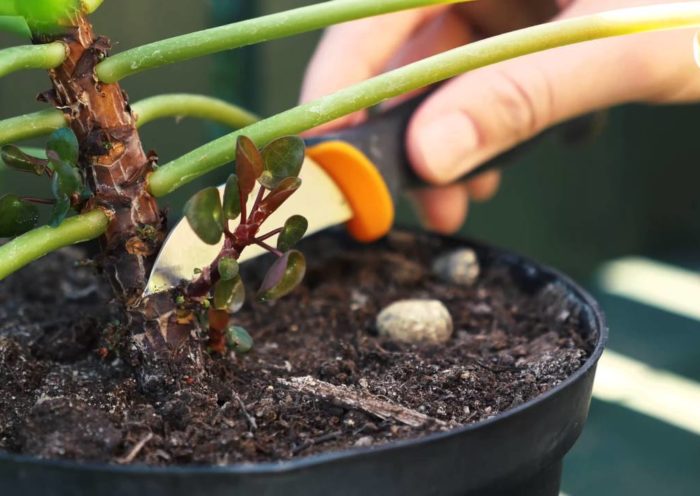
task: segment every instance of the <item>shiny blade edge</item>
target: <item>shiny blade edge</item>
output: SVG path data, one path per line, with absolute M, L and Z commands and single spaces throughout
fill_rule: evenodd
M 352 218 L 352 211 L 344 196 L 329 175 L 315 162 L 307 157 L 301 172 L 302 185 L 299 191 L 290 197 L 264 224 L 261 234 L 282 226 L 289 216 L 298 214 L 307 218 L 309 225 L 306 236 L 324 229 L 347 221 Z M 209 245 L 200 240 L 190 227 L 188 221 L 183 218 L 169 233 L 157 258 L 144 293 L 147 296 L 174 288 L 182 282 L 192 280 L 196 275 L 195 271 L 208 266 L 219 253 L 223 244 L 223 240 L 217 245 Z M 267 252 L 259 246 L 249 246 L 242 254 L 239 262 L 244 262 Z M 251 195 L 248 206 L 252 207 L 255 195 Z M 218 188 L 222 197 L 225 184 Z

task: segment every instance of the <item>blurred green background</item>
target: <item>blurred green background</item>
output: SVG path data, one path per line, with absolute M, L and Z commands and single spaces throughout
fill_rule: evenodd
M 601 263 L 631 253 L 674 262 L 700 268 L 700 144 L 695 123 L 700 115 L 700 105 L 652 107 L 634 105 L 611 110 L 607 117 L 607 125 L 595 139 L 575 146 L 565 145 L 552 137 L 542 140 L 506 171 L 500 194 L 493 201 L 472 206 L 469 219 L 461 233 L 524 253 L 588 282 Z M 572 495 L 640 494 L 685 494 L 700 481 L 690 462 L 700 449 L 697 437 L 623 408 L 595 400 L 585 435 L 567 460 L 564 489 Z M 132 101 L 164 92 L 194 92 L 220 96 L 267 116 L 296 104 L 302 73 L 320 33 L 312 33 L 140 74 L 124 82 Z M 113 39 L 116 51 L 173 35 L 256 15 L 313 3 L 308 0 L 170 0 L 166 1 L 108 0 L 93 18 L 99 30 Z M 661 340 L 667 354 L 683 354 L 699 346 L 698 321 L 675 322 L 679 317 L 660 312 L 649 318 L 649 310 L 603 294 L 593 287 L 610 317 L 613 348 L 635 356 L 634 347 L 654 344 L 639 337 L 641 328 L 649 336 L 674 331 L 674 340 Z M 171 160 L 226 131 L 214 125 L 194 120 L 170 121 L 148 125 L 142 132 L 145 148 L 156 150 L 163 161 Z M 0 110 L 4 118 L 45 108 L 34 97 L 49 86 L 45 72 L 33 71 L 0 79 Z M 0 193 L 11 191 L 32 194 L 47 190 L 47 185 L 27 177 L 0 173 Z M 173 215 L 178 215 L 185 200 L 202 182 L 167 198 Z M 405 202 L 400 213 L 400 222 L 416 226 L 416 217 Z M 0 48 L 20 42 L 8 36 L 0 35 Z M 222 181 L 227 173 L 222 171 L 204 179 L 209 182 Z

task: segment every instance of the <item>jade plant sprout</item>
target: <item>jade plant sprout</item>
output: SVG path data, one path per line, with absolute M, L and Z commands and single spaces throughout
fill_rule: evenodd
M 646 31 L 700 26 L 700 2 L 690 2 L 626 9 L 545 24 L 486 39 L 436 55 L 262 120 L 244 110 L 202 95 L 165 94 L 130 104 L 119 83 L 128 76 L 161 66 L 369 16 L 432 5 L 458 3 L 465 0 L 335 0 L 163 40 L 112 55 L 110 40 L 95 33 L 89 17 L 104 0 L 0 0 L 0 30 L 11 32 L 32 43 L 0 50 L 0 78 L 23 69 L 47 69 L 52 88 L 40 95 L 50 108 L 36 113 L 0 121 L 0 140 L 3 162 L 13 169 L 46 177 L 52 184 L 52 198 L 28 198 L 18 191 L 0 198 L 0 235 L 10 239 L 0 247 L 0 280 L 48 253 L 71 244 L 99 238 L 102 252 L 98 262 L 124 307 L 132 332 L 122 338 L 142 361 L 162 363 L 180 356 L 193 361 L 205 341 L 214 352 L 249 349 L 251 337 L 229 316 L 241 306 L 245 294 L 236 259 L 247 245 L 258 244 L 278 256 L 260 290 L 262 298 L 276 298 L 292 290 L 304 274 L 305 261 L 293 246 L 304 234 L 307 222 L 299 215 L 263 234 L 258 233 L 266 217 L 301 186 L 298 177 L 304 151 L 302 140 L 291 136 L 388 99 L 480 67 L 533 52 L 594 39 Z M 223 199 L 213 187 L 199 192 L 183 208 L 196 234 L 208 244 L 225 239 L 221 253 L 191 281 L 176 291 L 143 298 L 143 291 L 155 258 L 166 235 L 166 220 L 157 200 L 207 172 L 235 162 Z M 235 131 L 161 166 L 156 156 L 143 150 L 138 128 L 165 116 L 190 116 L 212 119 L 231 126 Z M 30 155 L 16 145 L 24 139 L 47 136 L 45 156 Z M 40 207 L 51 209 L 48 225 L 36 227 Z M 258 188 L 249 212 L 246 199 Z M 207 328 L 206 340 L 196 329 Z M 276 247 L 269 242 L 277 235 Z

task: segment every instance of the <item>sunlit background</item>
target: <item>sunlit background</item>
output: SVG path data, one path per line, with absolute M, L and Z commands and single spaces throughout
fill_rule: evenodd
M 599 297 L 609 318 L 612 351 L 601 365 L 589 425 L 566 462 L 563 490 L 570 495 L 619 495 L 694 494 L 700 482 L 697 463 L 700 458 L 700 383 L 700 327 L 700 277 L 691 271 L 700 269 L 700 140 L 698 136 L 699 105 L 657 108 L 631 105 L 608 112 L 603 130 L 596 136 L 574 146 L 552 136 L 539 143 L 507 170 L 500 194 L 491 202 L 471 207 L 469 220 L 459 235 L 474 237 L 521 252 L 573 275 Z M 142 73 L 124 81 L 132 101 L 164 92 L 190 92 L 214 95 L 235 102 L 266 116 L 295 105 L 304 68 L 319 34 L 313 33 Z M 116 51 L 146 42 L 247 17 L 313 3 L 299 0 L 170 0 L 166 1 L 108 0 L 94 17 L 98 29 L 113 38 Z M 142 129 L 145 149 L 155 149 L 165 162 L 226 132 L 221 127 L 193 120 L 177 121 L 159 121 Z M 45 72 L 33 71 L 0 79 L 0 111 L 3 118 L 43 109 L 34 97 L 49 86 Z M 0 193 L 11 191 L 28 193 L 40 193 L 47 185 L 0 172 Z M 172 214 L 177 216 L 183 200 L 198 186 L 194 185 L 168 199 Z M 406 202 L 400 214 L 402 224 L 418 225 Z M 19 42 L 0 34 L 0 46 L 5 47 Z M 228 174 L 221 172 L 205 179 L 217 182 Z

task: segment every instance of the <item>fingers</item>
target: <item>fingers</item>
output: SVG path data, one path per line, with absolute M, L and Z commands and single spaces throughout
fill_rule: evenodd
M 631 49 L 629 43 L 618 40 L 604 40 L 553 50 L 509 61 L 471 72 L 451 81 L 429 98 L 413 117 L 408 133 L 408 153 L 419 175 L 432 182 L 443 184 L 454 180 L 485 161 L 558 122 L 583 113 L 615 104 L 644 98 L 650 84 L 650 64 L 641 56 L 649 53 L 642 48 Z
M 426 22 L 414 32 L 388 62 L 384 70 L 389 71 L 423 59 L 433 55 L 465 44 L 473 40 L 474 36 L 469 26 L 455 9 L 449 9 Z M 424 91 L 424 88 L 407 93 L 383 103 L 380 108 L 390 108 Z
M 467 189 L 464 184 L 453 184 L 445 186 L 421 189 L 412 191 L 410 195 L 416 207 L 416 211 L 421 222 L 425 228 L 443 234 L 451 234 L 457 231 L 464 224 L 468 211 L 469 199 Z
M 470 201 L 485 201 L 493 197 L 500 185 L 500 171 L 489 171 L 465 183 L 412 190 L 409 195 L 416 209 L 417 214 L 424 227 L 443 234 L 451 234 L 459 230 L 464 223 L 467 216 Z
M 466 183 L 467 190 L 470 197 L 473 201 L 480 202 L 489 200 L 497 193 L 501 180 L 501 172 L 493 170 L 484 173 Z
M 445 6 L 411 10 L 338 25 L 326 31 L 307 69 L 301 94 L 301 102 L 313 100 L 339 90 L 349 85 L 362 81 L 382 72 L 389 61 L 404 43 L 418 27 L 446 10 Z M 364 113 L 356 113 L 324 126 L 315 131 L 332 129 L 357 122 L 362 119 Z

